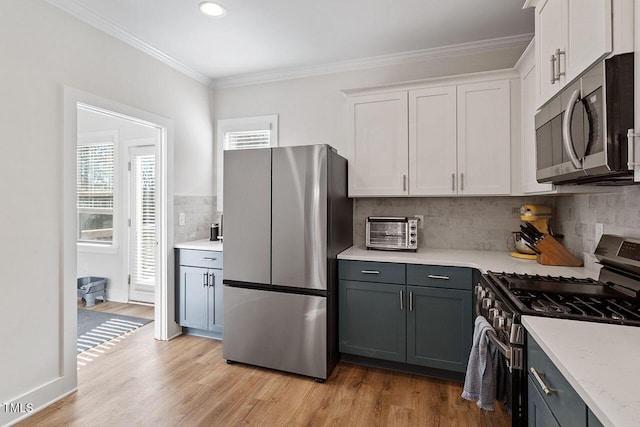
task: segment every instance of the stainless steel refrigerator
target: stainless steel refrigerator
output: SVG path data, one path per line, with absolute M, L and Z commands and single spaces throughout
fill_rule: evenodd
M 224 156 L 224 262 L 223 267 L 224 301 L 223 357 L 229 362 L 240 362 L 313 377 L 319 380 L 327 379 L 338 360 L 337 321 L 337 254 L 352 245 L 352 201 L 347 198 L 347 161 L 327 144 L 279 148 L 225 151 Z

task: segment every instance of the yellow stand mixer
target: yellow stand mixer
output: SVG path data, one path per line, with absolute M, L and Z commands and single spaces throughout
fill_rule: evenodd
M 541 233 L 548 234 L 550 233 L 549 223 L 552 215 L 552 208 L 546 205 L 526 204 L 520 208 L 520 219 L 525 222 L 529 222 L 538 229 Z M 513 235 L 516 251 L 510 253 L 511 256 L 516 258 L 536 260 L 537 256 L 536 252 L 528 247 L 525 241 L 521 237 L 520 232 L 514 232 Z

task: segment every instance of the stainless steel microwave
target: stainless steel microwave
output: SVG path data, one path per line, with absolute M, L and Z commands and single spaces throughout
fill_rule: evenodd
M 418 247 L 418 240 L 417 219 L 404 217 L 372 217 L 367 217 L 366 224 L 366 245 L 367 249 L 397 250 L 410 250 L 415 251 Z
M 585 72 L 582 77 L 566 87 L 535 115 L 537 181 L 559 184 L 580 183 L 621 183 L 632 182 L 633 175 L 627 164 L 627 131 L 633 127 L 634 115 L 633 95 L 634 91 L 633 64 L 633 52 L 614 56 L 598 63 Z

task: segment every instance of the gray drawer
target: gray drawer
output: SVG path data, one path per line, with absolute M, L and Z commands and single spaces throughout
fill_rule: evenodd
M 540 393 L 542 398 L 554 415 L 560 425 L 564 427 L 575 426 L 579 426 L 584 427 L 587 423 L 587 409 L 585 404 L 579 396 L 553 363 L 530 335 L 528 335 L 527 346 L 527 369 L 528 375 L 534 386 Z M 543 382 L 551 391 L 550 395 L 546 394 L 541 384 L 535 377 L 531 371 L 532 366 L 536 371 Z
M 405 284 L 405 264 L 359 261 L 339 260 L 339 279 L 344 280 L 361 281 L 385 283 Z
M 176 249 L 176 264 L 186 266 L 200 267 L 216 269 L 222 269 L 223 263 L 223 253 L 219 252 L 202 250 L 182 249 Z
M 431 265 L 421 265 L 407 264 L 407 284 L 410 285 L 436 287 L 453 289 L 468 290 L 472 290 L 472 269 L 461 267 L 435 266 Z

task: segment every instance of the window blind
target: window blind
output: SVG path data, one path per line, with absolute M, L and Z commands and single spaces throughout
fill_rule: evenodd
M 77 178 L 78 209 L 113 209 L 114 173 L 114 147 L 113 143 L 85 145 L 77 147 Z
M 135 255 L 133 275 L 136 283 L 155 285 L 156 263 L 156 203 L 155 158 L 153 154 L 136 156 L 132 170 L 135 176 L 136 188 L 135 225 L 136 224 Z
M 240 149 L 263 148 L 270 147 L 270 142 L 271 131 L 269 128 L 264 130 L 242 131 L 225 132 L 224 136 L 225 140 L 225 149 L 230 150 Z

